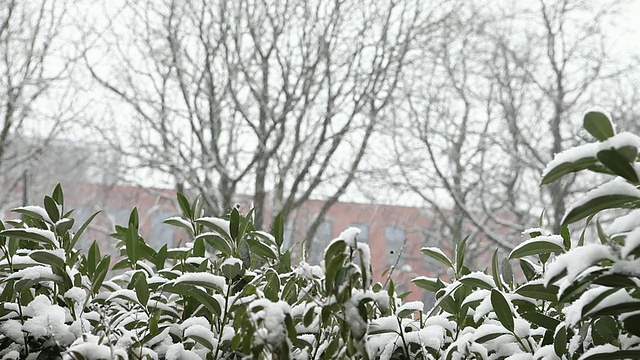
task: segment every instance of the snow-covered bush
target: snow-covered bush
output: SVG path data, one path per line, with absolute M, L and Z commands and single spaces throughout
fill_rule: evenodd
M 522 233 L 525 240 L 501 261 L 497 252 L 483 271 L 473 271 L 463 264 L 467 240 L 460 240 L 452 257 L 436 248 L 422 248 L 423 254 L 447 266 L 448 279 L 420 277 L 413 280 L 417 286 L 436 293 L 436 305 L 425 313 L 421 302 L 403 302 L 391 280 L 386 288 L 372 280 L 369 246 L 357 241 L 358 229 L 347 229 L 326 248 L 322 265 L 292 264 L 290 252 L 282 248 L 284 233 L 283 217 L 276 218 L 269 233 L 253 228 L 252 213 L 242 214 L 237 210 L 218 218 L 203 216 L 202 203 L 177 195 L 183 216 L 167 219 L 165 223 L 186 229 L 192 239 L 184 247 L 152 249 L 138 233 L 138 214 L 134 208 L 126 226 L 117 226 L 113 235 L 122 251 L 120 260 L 101 255 L 96 242 L 84 253 L 74 247 L 93 217 L 73 232 L 73 212 L 65 209 L 62 189 L 58 186 L 42 205 L 17 208 L 22 220 L 0 222 L 0 358 L 5 359 L 243 359 L 611 359 L 640 357 L 640 287 L 640 203 L 638 151 L 640 138 L 628 133 L 617 134 L 605 113 L 594 111 L 585 115 L 585 128 L 599 141 L 558 154 L 542 176 L 544 185 L 574 171 L 589 170 L 614 176 L 612 181 L 591 191 L 566 211 L 562 233 L 555 236 L 537 228 Z M 605 232 L 598 222 L 599 243 L 585 244 L 584 232 L 577 238 L 570 236 L 567 225 L 586 218 L 589 223 L 600 211 L 612 208 L 630 209 L 629 214 L 616 219 Z M 522 282 L 513 277 L 512 268 L 517 262 L 524 275 Z M 109 270 L 120 270 L 112 277 Z

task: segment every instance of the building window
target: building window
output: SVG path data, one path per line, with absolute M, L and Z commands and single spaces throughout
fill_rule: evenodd
M 349 227 L 355 227 L 359 229 L 360 229 L 360 233 L 357 238 L 359 242 L 368 242 L 369 240 L 369 226 L 365 224 L 357 223 L 352 223 L 354 224 L 349 224 L 348 228 Z
M 402 265 L 402 259 L 398 257 L 401 255 L 402 249 L 405 243 L 406 238 L 406 234 L 405 230 L 399 227 L 394 226 L 390 226 L 385 228 L 385 239 L 387 247 L 388 252 L 387 257 L 387 265 L 391 266 L 395 264 Z
M 176 228 L 173 226 L 162 223 L 164 220 L 173 216 L 174 214 L 168 211 L 159 210 L 151 213 L 151 232 L 150 237 L 147 242 L 151 247 L 157 250 L 166 244 L 167 244 L 170 249 L 173 245 L 175 235 L 174 232 Z
M 324 220 L 320 225 L 317 230 L 313 242 L 314 240 L 309 258 L 311 259 L 311 263 L 315 264 L 319 264 L 322 260 L 325 249 L 331 241 L 332 233 L 332 225 L 331 221 Z

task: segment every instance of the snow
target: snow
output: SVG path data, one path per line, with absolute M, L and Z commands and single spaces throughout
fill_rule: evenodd
M 210 273 L 199 272 L 197 273 L 185 273 L 181 275 L 173 281 L 177 284 L 180 283 L 188 283 L 209 284 L 216 288 L 221 289 L 222 293 L 227 291 L 227 287 L 225 278 L 221 276 L 214 275 Z
M 137 295 L 134 290 L 126 289 L 121 289 L 113 292 L 107 299 L 107 301 L 112 301 L 113 299 L 122 298 L 127 299 L 134 302 L 139 302 Z
M 542 347 L 541 347 L 535 351 L 534 356 L 535 359 L 554 360 L 562 360 L 556 355 L 553 344 L 549 345 L 546 345 Z
M 563 242 L 563 238 L 559 235 L 550 235 L 546 236 L 540 236 L 524 241 L 518 245 L 512 250 L 510 254 L 511 254 L 517 251 L 523 247 L 530 244 L 538 242 L 547 242 L 552 243 L 561 247 L 564 248 Z
M 34 213 L 40 216 L 46 221 L 50 223 L 54 223 L 53 222 L 49 216 L 45 209 L 39 206 L 34 206 L 30 205 L 28 206 L 24 206 L 15 208 L 14 210 L 19 211 L 23 210 L 26 211 Z
M 619 260 L 614 263 L 611 268 L 611 272 L 616 274 L 620 274 L 632 276 L 629 279 L 633 281 L 637 284 L 636 286 L 640 287 L 640 281 L 636 277 L 640 276 L 640 258 L 628 261 L 629 260 Z
M 550 264 L 544 276 L 545 282 L 545 286 L 548 286 L 552 278 L 560 274 L 565 268 L 567 271 L 567 275 L 563 281 L 570 284 L 581 272 L 590 267 L 597 262 L 605 259 L 614 260 L 615 256 L 609 246 L 602 244 L 590 244 L 584 246 L 575 248 L 569 252 L 558 256 L 554 262 Z
M 542 173 L 543 179 L 547 174 L 560 165 L 566 163 L 574 163 L 584 158 L 596 158 L 597 153 L 599 150 L 600 143 L 591 143 L 573 147 L 559 153 L 555 154 L 553 160 L 549 162 L 545 168 Z
M 74 352 L 83 356 L 87 360 L 103 360 L 112 359 L 111 351 L 109 347 L 105 345 L 99 345 L 96 343 L 88 343 L 90 342 L 83 343 L 81 342 L 68 349 L 68 352 Z M 77 340 L 82 340 L 81 338 Z
M 567 325 L 573 326 L 582 320 L 582 310 L 585 305 L 591 302 L 596 298 L 609 289 L 605 287 L 595 287 L 584 292 L 580 297 L 580 298 L 562 310 L 565 313 Z
M 8 320 L 3 320 L 2 324 L 0 324 L 0 333 L 12 340 L 14 342 L 20 344 L 24 344 L 24 341 L 22 329 L 22 325 L 19 320 L 10 319 Z
M 52 244 L 59 246 L 59 242 L 57 240 L 55 235 L 52 231 L 35 228 L 22 228 L 19 230 L 29 233 L 41 236 L 45 238 Z
M 609 226 L 607 231 L 611 234 L 617 234 L 630 231 L 640 226 L 640 209 L 636 209 L 623 216 L 617 217 Z
M 356 243 L 357 243 L 357 237 L 360 233 L 361 231 L 359 228 L 355 227 L 349 227 L 341 233 L 338 237 L 338 239 L 340 239 L 344 240 L 347 244 L 351 246 Z
M 17 271 L 6 278 L 9 280 L 15 279 L 18 280 L 45 280 L 62 281 L 61 277 L 53 274 L 52 269 L 47 266 L 38 265 L 30 267 Z
M 187 327 L 184 331 L 184 337 L 197 337 L 203 339 L 213 346 L 216 346 L 217 341 L 214 337 L 214 335 L 209 328 L 199 324 L 195 324 Z
M 462 277 L 461 280 L 464 279 L 474 279 L 482 282 L 487 284 L 492 288 L 496 288 L 496 285 L 492 277 L 482 272 L 478 271 L 476 271 Z
M 579 360 L 581 359 L 585 359 L 594 355 L 598 354 L 602 354 L 611 353 L 619 350 L 616 346 L 609 344 L 603 344 L 605 345 L 600 345 L 593 348 L 587 351 L 581 356 L 580 355 Z
M 403 304 L 399 307 L 398 308 L 397 312 L 399 313 L 406 310 L 414 312 L 422 312 L 424 308 L 424 305 L 422 301 L 411 301 Z
M 73 300 L 76 304 L 84 304 L 85 301 L 87 297 L 86 291 L 84 289 L 77 287 L 73 287 L 66 292 L 65 291 L 64 298 L 65 298 Z
M 630 296 L 626 289 L 619 289 L 619 290 L 610 295 L 605 298 L 600 302 L 591 310 L 587 313 L 590 314 L 595 313 L 603 309 L 622 304 L 627 303 L 638 303 L 639 301 Z
M 372 273 L 371 256 L 371 252 L 368 244 L 357 242 L 356 247 L 360 255 L 362 267 L 366 273 L 362 275 L 366 277 L 367 281 L 364 285 L 364 290 L 368 289 L 372 282 L 373 278 Z
M 264 330 L 264 332 L 259 332 L 256 337 L 256 340 L 260 341 L 262 340 L 271 345 L 277 348 L 279 348 L 287 338 L 285 324 L 285 315 L 290 313 L 290 309 L 289 304 L 281 300 L 277 302 L 272 302 L 267 299 L 259 299 L 250 304 L 249 313 L 252 319 L 255 323 L 262 322 L 263 328 L 257 328 L 260 330 Z M 258 310 L 259 307 L 263 308 Z
M 228 237 L 230 233 L 230 221 L 219 218 L 211 217 L 203 217 L 196 220 L 197 221 L 201 221 L 206 223 L 210 223 L 218 227 L 223 230 L 226 234 Z M 219 234 L 222 235 L 224 234 Z
M 611 195 L 620 195 L 640 199 L 640 192 L 637 188 L 621 178 L 615 178 L 615 179 L 599 186 L 597 188 L 590 191 L 584 196 L 571 205 L 567 210 L 562 220 L 563 224 L 564 223 L 568 214 L 574 209 L 583 205 L 596 198 Z
M 640 247 L 640 227 L 639 227 L 627 234 L 625 241 L 625 243 L 622 247 L 620 251 L 621 251 L 621 257 L 624 258 L 630 256 L 633 251 Z
M 599 151 L 604 150 L 613 149 L 617 149 L 629 146 L 636 148 L 640 148 L 640 137 L 632 133 L 628 132 L 622 132 L 606 140 L 599 143 Z
M 181 224 L 185 227 L 187 228 L 191 228 L 191 223 L 188 221 L 178 216 L 174 216 L 176 217 L 171 217 L 164 220 L 165 221 L 172 221 L 177 222 Z
M 169 347 L 166 353 L 165 358 L 167 360 L 201 360 L 201 357 L 196 353 L 190 350 L 185 350 L 184 345 L 180 343 L 173 345 Z

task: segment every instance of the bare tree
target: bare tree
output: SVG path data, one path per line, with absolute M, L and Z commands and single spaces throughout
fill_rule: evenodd
M 136 161 L 134 166 L 154 169 L 171 176 L 179 188 L 183 186 L 201 193 L 210 211 L 218 212 L 232 204 L 238 193 L 250 193 L 256 209 L 256 225 L 260 227 L 271 214 L 281 211 L 291 213 L 314 194 L 324 195 L 328 199 L 308 231 L 313 234 L 331 205 L 336 202 L 352 182 L 369 146 L 371 135 L 382 120 L 381 114 L 389 104 L 408 58 L 414 36 L 425 20 L 418 1 L 333 1 L 311 2 L 279 1 L 166 1 L 131 2 L 113 14 L 111 26 L 104 37 L 107 44 L 104 61 L 95 61 L 98 55 L 87 53 L 86 63 L 93 78 L 118 100 L 129 106 L 125 116 L 134 135 L 125 139 L 118 130 L 110 140 L 118 149 Z M 88 35 L 87 44 L 96 41 Z
M 444 236 L 460 239 L 460 232 L 492 241 L 477 244 L 480 252 L 490 243 L 509 250 L 523 228 L 536 226 L 542 209 L 556 232 L 566 207 L 565 200 L 582 189 L 571 180 L 539 190 L 540 174 L 554 154 L 580 141 L 580 115 L 591 102 L 603 103 L 600 90 L 622 76 L 629 68 L 611 58 L 610 47 L 604 25 L 620 7 L 620 2 L 596 3 L 586 1 L 552 0 L 535 3 L 463 4 L 442 26 L 437 36 L 441 41 L 422 46 L 424 63 L 408 72 L 412 75 L 400 83 L 404 98 L 395 103 L 398 113 L 393 130 L 394 137 L 392 162 L 397 161 L 393 186 L 418 195 L 427 205 L 435 210 L 445 228 Z
M 56 137 L 69 128 L 77 119 L 80 109 L 72 102 L 71 89 L 67 83 L 73 63 L 72 54 L 61 52 L 64 47 L 63 35 L 70 24 L 67 14 L 69 2 L 43 0 L 35 2 L 8 0 L 0 3 L 0 186 L 0 206 L 14 206 L 19 204 L 23 175 L 32 178 L 35 189 L 42 182 L 60 181 L 53 166 L 45 166 L 42 161 L 45 153 Z

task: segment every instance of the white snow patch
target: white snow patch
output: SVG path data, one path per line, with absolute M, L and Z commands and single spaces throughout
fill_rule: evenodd
M 290 313 L 290 307 L 285 301 L 272 302 L 267 299 L 258 299 L 251 303 L 249 313 L 253 321 L 257 323 L 261 322 L 264 327 L 258 328 L 264 332 L 259 331 L 255 339 L 259 341 L 265 341 L 266 343 L 278 348 L 288 339 L 285 324 L 285 315 Z
M 467 279 L 474 279 L 482 282 L 488 284 L 491 288 L 495 288 L 496 286 L 495 282 L 492 277 L 482 272 L 478 271 L 476 271 L 462 277 L 460 280 Z
M 51 268 L 47 266 L 38 265 L 30 267 L 17 271 L 6 278 L 9 280 L 15 279 L 20 280 L 56 280 L 60 281 L 61 277 L 53 274 Z
M 593 356 L 591 355 L 612 353 L 617 351 L 621 349 L 619 349 L 615 346 L 611 344 L 603 344 L 605 345 L 600 345 L 593 348 L 585 352 L 579 359 L 583 359 Z
M 338 238 L 343 240 L 348 244 L 352 246 L 353 244 L 357 243 L 357 236 L 360 234 L 361 230 L 359 228 L 355 227 L 350 227 L 345 230 L 341 232 Z
M 545 286 L 548 286 L 552 278 L 560 274 L 565 268 L 567 271 L 567 275 L 563 281 L 569 283 L 573 281 L 577 275 L 597 262 L 606 259 L 612 260 L 616 258 L 609 246 L 602 244 L 591 244 L 575 248 L 569 252 L 558 256 L 554 262 L 550 264 L 544 276 L 545 282 Z
M 196 221 L 200 220 L 204 222 L 208 222 L 218 227 L 223 230 L 226 233 L 227 237 L 230 233 L 230 222 L 227 220 L 219 218 L 211 217 L 203 217 L 196 220 Z M 224 234 L 219 234 L 222 235 Z
M 599 143 L 591 143 L 582 145 L 573 147 L 559 153 L 555 154 L 553 160 L 549 162 L 545 168 L 542 173 L 543 178 L 548 175 L 549 172 L 560 165 L 566 163 L 574 163 L 581 159 L 590 157 L 595 159 L 599 150 Z
M 609 226 L 607 231 L 611 234 L 617 234 L 630 231 L 640 226 L 640 209 L 636 209 L 623 216 L 617 217 Z
M 53 222 L 49 216 L 45 209 L 39 206 L 34 206 L 30 205 L 28 206 L 18 207 L 14 209 L 17 210 L 22 210 L 34 213 L 40 216 L 46 221 L 50 223 L 54 223 Z
M 167 350 L 165 357 L 166 360 L 201 360 L 201 357 L 196 353 L 190 350 L 185 350 L 183 343 L 179 343 L 170 346 Z
M 183 282 L 188 283 L 203 283 L 210 284 L 215 287 L 219 288 L 222 292 L 226 292 L 226 287 L 227 287 L 225 278 L 221 276 L 214 275 L 210 273 L 200 272 L 196 273 L 185 273 L 180 276 L 174 280 L 175 283 L 179 283 Z
M 191 223 L 188 221 L 178 216 L 174 216 L 176 217 L 171 217 L 164 220 L 165 221 L 174 221 L 179 223 L 183 226 L 187 228 L 191 228 Z

